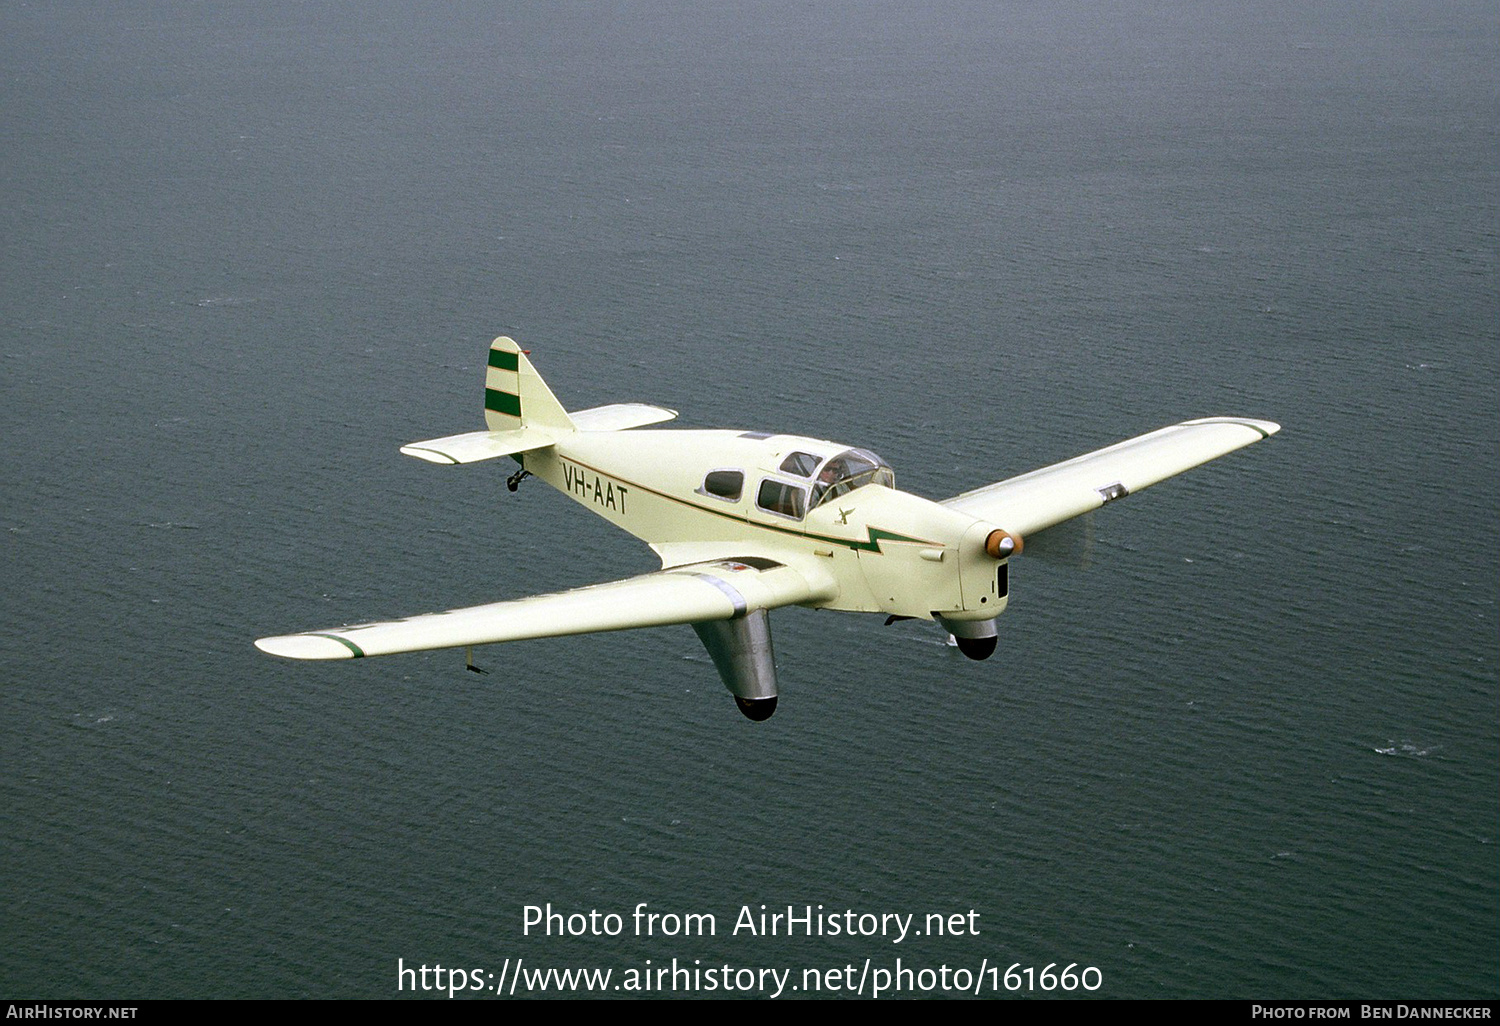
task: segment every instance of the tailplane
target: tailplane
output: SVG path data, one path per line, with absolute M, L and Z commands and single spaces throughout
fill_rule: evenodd
M 615 404 L 569 413 L 564 409 L 514 340 L 503 335 L 495 339 L 489 350 L 484 393 L 485 418 L 488 430 L 411 443 L 401 448 L 401 452 L 430 462 L 445 464 L 463 464 L 544 448 L 577 431 L 616 431 L 674 419 L 676 411 L 642 404 Z

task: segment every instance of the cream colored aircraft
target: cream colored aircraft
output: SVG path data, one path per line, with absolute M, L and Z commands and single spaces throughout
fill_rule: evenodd
M 523 467 L 507 481 L 512 492 L 526 476 L 536 476 L 651 546 L 662 560 L 662 571 L 560 593 L 375 623 L 262 639 L 255 644 L 266 653 L 297 659 L 340 659 L 671 624 L 691 624 L 744 715 L 762 721 L 775 711 L 778 691 L 767 611 L 788 604 L 938 621 L 970 659 L 986 659 L 997 647 L 996 619 L 1008 604 L 1008 559 L 1021 553 L 1024 538 L 1277 432 L 1275 422 L 1211 417 L 1170 426 L 1077 458 L 936 502 L 896 490 L 892 468 L 869 450 L 793 435 L 731 430 L 627 430 L 674 419 L 675 410 L 624 403 L 567 413 L 512 338 L 499 337 L 490 346 L 484 412 L 488 430 L 413 443 L 400 451 L 435 463 L 456 465 L 510 455 Z

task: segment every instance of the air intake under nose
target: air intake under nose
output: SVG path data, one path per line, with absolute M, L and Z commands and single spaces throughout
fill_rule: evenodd
M 998 634 L 995 620 L 959 620 L 935 614 L 936 621 L 952 635 L 961 652 L 970 659 L 981 660 L 988 658 L 997 648 Z

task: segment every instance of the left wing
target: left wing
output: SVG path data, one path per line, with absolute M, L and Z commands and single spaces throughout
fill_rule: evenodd
M 400 620 L 258 639 L 255 646 L 269 654 L 298 659 L 342 659 L 613 630 L 736 619 L 758 610 L 830 598 L 834 583 L 768 559 L 747 557 L 699 563 L 564 592 L 416 616 Z
M 1079 457 L 952 497 L 940 503 L 1025 537 L 1092 510 L 1099 506 L 1275 434 L 1281 426 L 1272 422 L 1239 418 L 1217 417 L 1189 421 L 1161 429 Z

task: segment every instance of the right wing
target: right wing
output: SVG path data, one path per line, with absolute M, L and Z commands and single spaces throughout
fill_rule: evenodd
M 941 503 L 1018 534 L 1023 538 L 1269 436 L 1281 430 L 1277 423 L 1239 418 L 1216 417 L 1190 421 L 1167 427 L 1057 464 L 958 495 Z
M 813 579 L 797 569 L 768 559 L 746 557 L 700 563 L 564 592 L 416 616 L 407 619 L 258 639 L 255 646 L 270 654 L 295 659 L 341 659 L 623 629 L 735 619 L 756 611 L 832 597 L 833 581 Z

